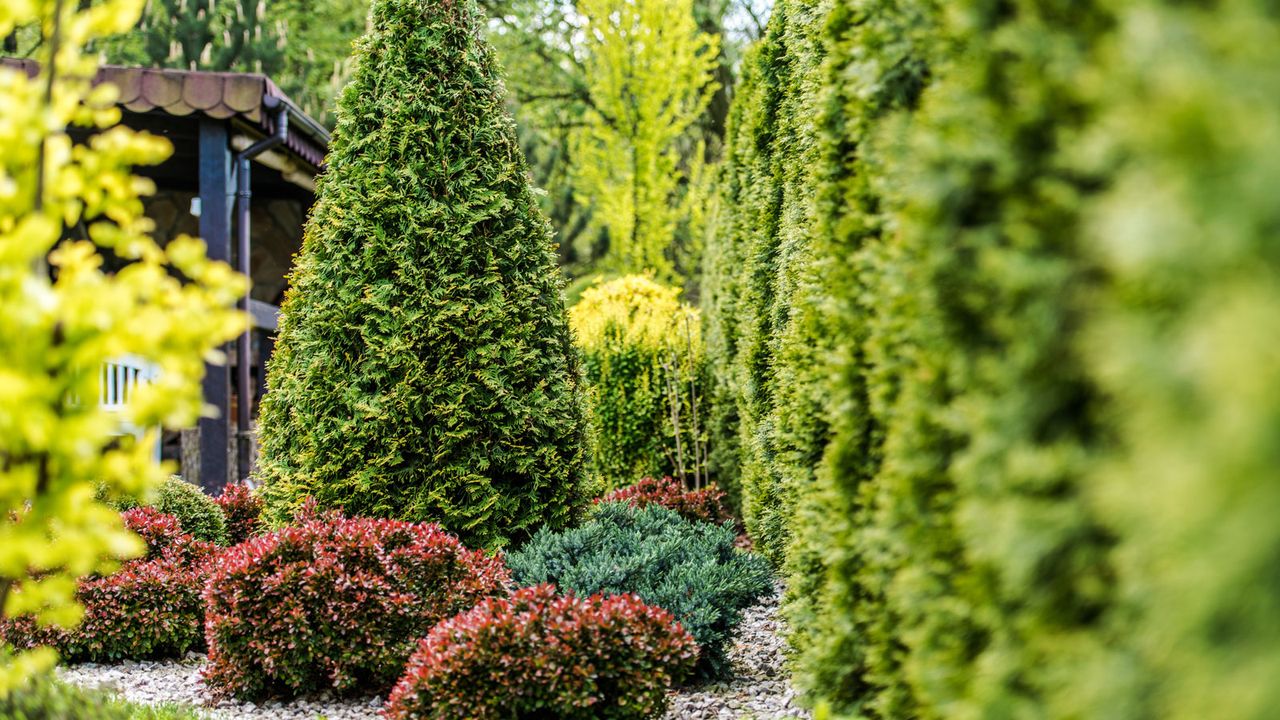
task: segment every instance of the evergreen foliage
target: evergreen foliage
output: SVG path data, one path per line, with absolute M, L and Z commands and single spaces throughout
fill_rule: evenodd
M 849 398 L 866 386 L 868 415 L 860 427 L 848 427 L 831 450 L 837 502 L 854 509 L 853 548 L 858 558 L 838 595 L 869 600 L 855 603 L 854 622 L 843 642 L 862 647 L 860 712 L 877 717 L 949 717 L 955 713 L 1040 713 L 1051 707 L 1076 659 L 1070 650 L 1085 642 L 1110 600 L 1109 536 L 1085 501 L 1082 485 L 1100 443 L 1098 395 L 1072 342 L 1093 277 L 1079 241 L 1082 209 L 1101 179 L 1072 163 L 1072 141 L 1092 116 L 1079 82 L 1108 20 L 1095 4 L 1028 3 L 1014 15 L 978 2 L 953 4 L 939 23 L 940 72 L 885 172 L 898 176 L 895 223 L 900 246 L 886 251 L 905 260 L 906 293 L 892 291 L 898 269 L 890 259 L 872 286 L 879 317 L 864 335 L 861 366 L 845 367 Z M 856 32 L 844 38 L 854 54 L 864 46 Z
M 624 503 L 602 503 L 590 521 L 579 527 L 559 533 L 543 531 L 507 559 L 514 581 L 522 586 L 550 583 L 580 596 L 629 593 L 671 612 L 702 646 L 698 669 L 702 675 L 719 676 L 730 670 L 725 651 L 744 610 L 770 591 L 772 583 L 768 565 L 761 557 L 735 549 L 735 530 L 730 522 L 719 525 L 686 519 L 678 513 L 653 503 L 640 509 Z
M 591 497 L 583 481 L 584 423 L 576 357 L 564 312 L 560 276 L 547 222 L 540 216 L 510 119 L 504 110 L 502 82 L 491 52 L 478 33 L 480 18 L 472 1 L 382 0 L 371 10 L 371 31 L 358 43 L 357 69 L 340 102 L 338 127 L 282 315 L 280 337 L 268 371 L 269 392 L 263 402 L 261 473 L 269 518 L 282 523 L 306 495 L 355 515 L 437 521 L 472 544 L 491 547 L 528 536 L 540 526 L 563 527 Z
M 1273 191 L 1280 176 L 1280 12 L 1267 0 L 1195 3 L 1108 0 L 1101 5 L 1117 15 L 1116 30 L 1085 83 L 1105 109 L 1083 146 L 1098 150 L 1092 157 L 1114 162 L 1108 193 L 1092 206 L 1082 236 L 1107 285 L 1090 303 L 1093 319 L 1083 336 L 1087 367 L 1109 402 L 1108 429 L 1117 441 L 1093 475 L 1089 492 L 1117 536 L 1114 557 L 1117 604 L 1091 644 L 1088 668 L 1064 694 L 1058 715 L 1117 720 L 1133 718 L 1260 720 L 1276 715 L 1280 694 L 1280 586 L 1276 581 L 1276 558 L 1280 556 L 1280 482 L 1280 363 L 1280 208 Z
M 702 341 L 697 310 L 679 301 L 679 289 L 660 285 L 647 276 L 631 275 L 588 289 L 569 313 L 570 324 L 582 353 L 584 374 L 590 393 L 592 465 L 610 491 L 629 484 L 641 477 L 676 473 L 678 467 L 694 467 L 705 443 L 694 421 L 704 373 Z
M 813 277 L 812 235 L 817 144 L 813 130 L 822 48 L 819 35 L 830 3 L 784 2 L 777 3 L 762 43 L 749 58 L 742 89 L 732 114 L 726 164 L 721 173 L 715 232 L 707 258 L 707 292 L 704 296 L 711 361 L 718 377 L 713 393 L 712 445 L 736 430 L 737 458 L 717 457 L 716 471 L 737 470 L 744 521 L 757 549 L 781 567 L 789 541 L 793 501 L 786 483 L 799 480 L 782 477 L 783 462 L 813 464 L 813 456 L 820 455 L 825 429 L 820 397 L 790 395 L 786 411 L 800 414 L 789 418 L 780 417 L 776 394 L 810 386 L 789 374 L 810 372 L 805 364 L 820 355 L 820 344 L 804 342 L 823 339 L 816 335 L 790 342 L 791 365 L 783 368 L 778 356 L 780 339 L 796 312 L 804 311 Z M 778 424 L 788 423 L 785 441 Z
M 744 423 L 742 458 L 748 523 L 772 536 L 768 510 L 777 506 L 785 537 L 768 540 L 786 558 L 799 683 L 816 699 L 860 718 L 1264 718 L 1276 705 L 1280 594 L 1268 578 L 1280 537 L 1267 520 L 1280 505 L 1272 489 L 1277 444 L 1275 354 L 1277 209 L 1259 190 L 1276 183 L 1280 116 L 1274 72 L 1280 20 L 1266 2 L 1186 4 L 1148 0 L 1019 3 L 1016 9 L 980 2 L 839 0 L 825 22 L 815 231 L 805 248 L 767 241 L 787 219 L 786 183 L 774 184 L 774 206 L 749 203 L 762 145 L 742 139 L 747 124 L 773 128 L 766 149 L 786 138 L 788 94 L 767 89 L 738 95 L 713 244 L 709 248 L 708 352 Z M 788 78 L 787 8 L 781 5 L 749 76 L 768 84 Z M 773 283 L 731 274 L 752 242 L 772 264 Z M 740 316 L 726 320 L 728 287 Z
M 906 257 L 893 231 L 894 180 L 886 167 L 894 139 L 905 131 L 928 79 L 936 8 L 931 0 L 836 2 L 824 31 L 829 54 L 821 73 L 827 84 L 820 97 L 817 227 L 810 296 L 782 339 L 782 363 L 790 372 L 780 403 L 780 423 L 787 428 L 789 414 L 803 421 L 829 417 L 832 446 L 824 464 L 821 457 L 825 444 L 812 435 L 792 447 L 807 449 L 784 456 L 783 474 L 792 476 L 795 501 L 794 542 L 787 558 L 788 595 L 784 609 L 792 630 L 797 683 L 843 709 L 867 700 L 874 677 L 886 681 L 900 671 L 884 639 L 892 636 L 894 616 L 886 612 L 884 578 L 892 556 L 885 554 L 876 534 L 860 532 L 876 521 L 874 506 L 865 500 L 880 481 L 888 412 L 896 398 L 906 347 L 900 328 L 918 297 L 903 288 Z M 810 399 L 810 393 L 823 394 L 829 404 L 824 415 L 788 408 L 787 398 Z M 927 453 L 916 453 L 913 458 L 916 478 L 927 478 L 938 469 Z M 832 343 L 825 358 L 808 351 L 825 337 Z M 914 495 L 931 512 L 930 488 L 921 487 Z M 941 554 L 931 562 L 945 563 L 953 559 Z
M 170 476 L 161 484 L 150 502 L 140 502 L 134 498 L 121 498 L 109 504 L 121 511 L 143 506 L 155 508 L 159 512 L 175 517 L 182 530 L 197 539 L 223 546 L 230 545 L 226 520 L 222 508 L 215 499 L 204 494 L 201 489 L 177 476 Z

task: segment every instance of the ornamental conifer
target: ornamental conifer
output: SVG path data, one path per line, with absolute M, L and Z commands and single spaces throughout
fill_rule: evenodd
M 563 527 L 588 496 L 583 481 L 584 411 L 551 228 L 539 212 L 512 121 L 504 107 L 504 89 L 495 57 L 481 35 L 482 17 L 473 0 L 376 0 L 369 30 L 356 46 L 356 70 L 341 98 L 328 164 L 281 316 L 280 337 L 269 367 L 261 418 L 262 455 L 259 468 L 271 522 L 285 522 L 305 496 L 315 497 L 321 507 L 342 507 L 349 515 L 437 521 L 472 545 L 492 547 L 525 537 L 541 526 Z

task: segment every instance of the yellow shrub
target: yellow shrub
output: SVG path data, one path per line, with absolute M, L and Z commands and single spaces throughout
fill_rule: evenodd
M 705 456 L 705 443 L 699 425 L 703 367 L 703 351 L 697 310 L 679 301 L 680 290 L 658 284 L 648 275 L 629 275 L 587 289 L 570 312 L 570 322 L 583 355 L 583 365 L 592 396 L 592 445 L 594 466 L 609 488 L 626 485 L 646 475 L 681 474 L 698 481 Z

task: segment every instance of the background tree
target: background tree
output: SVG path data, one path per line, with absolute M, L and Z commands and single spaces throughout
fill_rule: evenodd
M 113 63 L 134 65 L 222 71 L 241 70 L 273 74 L 280 68 L 284 55 L 284 41 L 279 24 L 266 2 L 255 0 L 149 0 L 135 28 L 119 36 L 102 40 L 97 47 Z
M 470 542 L 492 547 L 527 536 L 540 526 L 561 527 L 570 521 L 588 496 L 583 473 L 585 420 L 551 230 L 537 208 L 491 49 L 477 31 L 482 20 L 474 1 L 378 0 L 371 11 L 371 30 L 359 41 L 353 78 L 340 99 L 337 129 L 281 320 L 280 337 L 268 370 L 269 391 L 263 402 L 261 475 L 269 514 L 280 523 L 306 495 L 351 514 L 437 521 Z
M 587 47 L 582 43 L 586 18 L 573 0 L 488 0 L 483 3 L 490 16 L 490 36 L 507 71 L 510 99 L 536 185 L 547 191 L 541 203 L 558 234 L 562 264 L 571 277 L 580 279 L 569 290 L 571 300 L 599 276 L 600 260 L 609 247 L 600 223 L 592 221 L 595 208 L 576 191 L 574 169 L 580 165 L 571 143 L 585 122 L 591 99 L 586 77 Z M 771 3 L 767 0 L 695 0 L 690 7 L 701 33 L 718 38 L 713 78 L 718 84 L 702 114 L 677 148 L 682 166 L 700 150 L 708 163 L 720 159 L 725 119 L 744 48 L 761 34 Z M 681 219 L 671 243 L 677 266 L 685 269 L 685 288 L 696 298 L 698 275 L 696 270 L 701 244 L 700 199 L 689 196 L 678 212 Z M 684 218 L 695 215 L 691 223 Z
M 160 248 L 151 239 L 139 196 L 154 191 L 152 183 L 132 175 L 132 165 L 158 163 L 172 151 L 166 140 L 115 126 L 120 118 L 112 86 L 90 87 L 97 66 L 81 52 L 87 41 L 128 28 L 142 10 L 138 0 L 109 0 L 83 11 L 71 1 L 0 4 L 0 36 L 22 25 L 41 35 L 41 74 L 30 79 L 22 69 L 0 68 L 0 141 L 7 149 L 0 158 L 0 363 L 0 576 L 0 615 L 34 614 L 43 621 L 74 625 L 81 613 L 72 596 L 79 576 L 112 571 L 117 560 L 141 553 L 142 543 L 125 530 L 117 513 L 94 496 L 100 486 L 107 499 L 147 493 L 167 477 L 170 469 L 154 461 L 156 429 L 139 441 L 118 437 L 120 416 L 104 412 L 97 403 L 102 364 L 127 353 L 156 364 L 159 378 L 132 395 L 123 418 L 136 427 L 180 427 L 194 423 L 202 407 L 200 380 L 206 356 L 243 328 L 243 317 L 231 309 L 245 284 L 224 264 L 210 262 L 200 241 L 183 236 Z M 52 652 L 0 653 L 0 697 L 52 661 Z M 105 275 L 100 248 L 125 261 L 124 269 Z M 87 144 L 72 144 L 67 127 L 95 132 Z
M 587 106 L 582 127 L 572 137 L 574 184 L 580 201 L 593 207 L 592 222 L 604 232 L 607 248 L 602 267 L 613 272 L 653 271 L 663 281 L 678 276 L 672 245 L 680 218 L 681 195 L 689 191 L 689 181 L 700 176 L 701 147 L 682 158 L 680 143 L 690 141 L 689 130 L 703 114 L 716 88 L 712 76 L 717 64 L 717 38 L 701 34 L 693 15 L 692 0 L 580 0 L 578 7 L 586 18 L 583 42 Z
M 351 43 L 364 31 L 369 0 L 153 0 L 145 4 L 143 13 L 135 26 L 117 35 L 95 39 L 90 46 L 108 63 L 149 67 L 264 73 L 271 77 L 307 114 L 332 127 L 334 101 L 350 75 Z M 38 51 L 42 38 L 33 26 L 20 26 L 6 40 L 6 53 L 27 57 Z

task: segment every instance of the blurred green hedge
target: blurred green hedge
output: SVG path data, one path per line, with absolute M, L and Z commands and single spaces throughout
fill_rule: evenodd
M 827 5 L 783 0 L 747 67 L 748 86 L 738 94 L 708 259 L 704 316 L 722 426 L 740 425 L 738 450 L 721 464 L 741 467 L 745 519 L 756 543 L 790 575 L 788 604 L 801 686 L 837 711 L 873 718 L 1265 718 L 1280 704 L 1280 585 L 1272 581 L 1280 536 L 1272 519 L 1280 508 L 1280 203 L 1280 73 L 1280 11 L 1263 0 L 1187 4 L 1149 0 L 1021 1 L 835 0 Z

